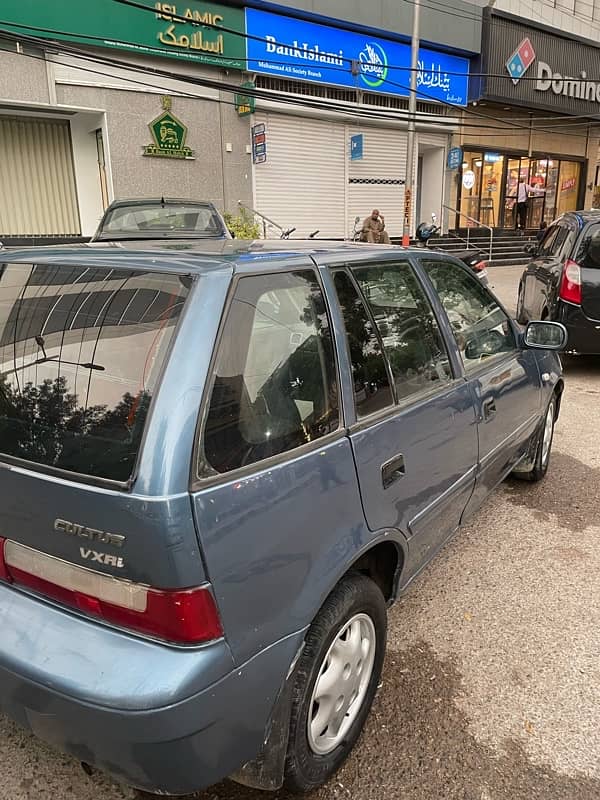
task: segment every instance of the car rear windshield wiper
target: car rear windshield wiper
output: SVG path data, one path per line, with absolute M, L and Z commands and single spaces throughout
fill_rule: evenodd
M 26 364 L 20 365 L 8 370 L 3 370 L 0 374 L 5 375 L 13 374 L 32 367 L 51 362 L 57 363 L 59 360 L 59 356 L 51 356 L 47 357 L 40 357 Z M 76 366 L 87 369 L 101 371 L 105 371 L 105 367 L 91 362 L 87 362 L 83 363 L 60 359 L 61 364 Z

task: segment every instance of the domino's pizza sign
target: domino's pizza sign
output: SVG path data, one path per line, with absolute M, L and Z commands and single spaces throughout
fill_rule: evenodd
M 529 38 L 524 38 L 506 63 L 506 67 L 512 79 L 513 84 L 517 85 L 521 79 L 535 60 L 536 54 Z

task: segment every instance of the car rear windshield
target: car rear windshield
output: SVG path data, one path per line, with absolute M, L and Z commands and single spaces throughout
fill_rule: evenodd
M 207 238 L 224 236 L 223 224 L 212 206 L 199 204 L 171 203 L 164 205 L 150 203 L 116 207 L 107 212 L 99 234 L 101 239 L 120 238 L 141 238 L 172 237 L 176 238 L 188 236 Z
M 175 275 L 115 269 L 0 263 L 0 456 L 97 478 L 125 482 L 132 476 L 150 403 L 167 350 L 188 295 L 189 279 Z

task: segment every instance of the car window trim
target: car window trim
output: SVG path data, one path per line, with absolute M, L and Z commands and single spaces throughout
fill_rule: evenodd
M 507 351 L 486 357 L 476 368 L 466 373 L 467 380 L 472 380 L 480 375 L 484 372 L 491 366 L 495 367 L 515 358 L 519 353 L 524 352 L 518 346 L 513 350 Z
M 208 376 L 203 389 L 195 432 L 189 483 L 189 491 L 198 491 L 206 486 L 229 481 L 231 475 L 239 475 L 261 471 L 265 464 L 274 465 L 294 453 L 314 445 L 318 448 L 318 444 L 331 437 L 344 437 L 346 433 L 343 417 L 343 409 L 341 396 L 340 369 L 335 343 L 335 336 L 331 312 L 320 272 L 317 266 L 311 261 L 284 269 L 271 269 L 267 271 L 234 273 L 220 319 L 217 335 L 214 342 L 208 369 Z M 226 325 L 239 282 L 243 279 L 268 275 L 281 275 L 310 270 L 315 276 L 322 295 L 330 328 L 336 379 L 336 391 L 338 403 L 338 428 L 320 438 L 283 452 L 230 471 L 203 476 L 199 475 L 199 457 L 202 447 L 213 388 L 216 379 L 215 366 L 223 338 Z
M 440 397 L 446 394 L 454 391 L 459 387 L 465 386 L 465 381 L 462 376 L 457 378 L 452 378 L 449 382 L 439 386 L 425 387 L 421 390 L 402 399 L 395 405 L 356 420 L 357 421 L 348 427 L 348 434 L 350 435 L 372 427 L 396 415 L 401 414 L 427 402 L 434 398 Z

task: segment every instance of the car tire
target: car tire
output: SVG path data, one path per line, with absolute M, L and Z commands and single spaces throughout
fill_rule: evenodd
M 549 464 L 553 439 L 557 405 L 557 399 L 555 394 L 549 404 L 541 424 L 536 432 L 535 456 L 530 470 L 514 473 L 515 477 L 531 482 L 537 482 L 543 479 L 547 472 Z
M 528 321 L 525 317 L 524 312 L 524 292 L 523 285 L 519 284 L 518 297 L 516 313 L 516 319 L 518 323 L 522 325 L 526 325 Z
M 305 646 L 296 668 L 285 770 L 285 788 L 294 793 L 303 793 L 318 788 L 335 773 L 349 755 L 360 735 L 375 696 L 381 673 L 385 652 L 387 629 L 387 617 L 385 600 L 378 586 L 366 576 L 358 573 L 351 573 L 339 583 L 328 597 L 306 635 Z

